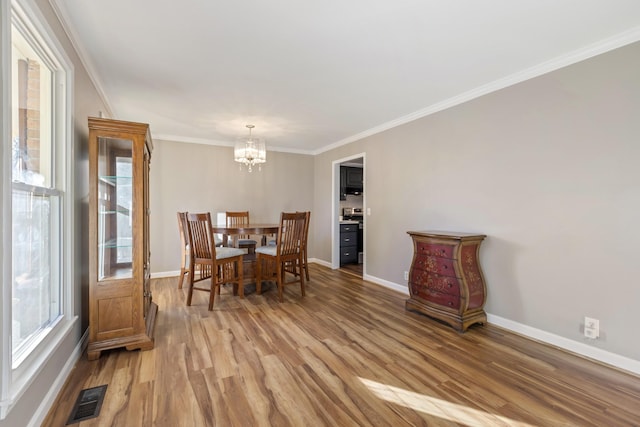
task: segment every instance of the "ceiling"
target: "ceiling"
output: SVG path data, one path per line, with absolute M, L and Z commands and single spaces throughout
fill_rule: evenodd
M 327 0 L 312 2 L 293 0 L 191 0 L 180 2 L 173 0 L 50 0 L 109 108 L 105 115 L 120 119 L 150 123 L 153 138 L 231 146 L 237 136 L 248 134 L 245 124 L 255 124 L 254 135 L 265 137 L 270 150 L 317 153 L 367 136 L 501 88 L 640 39 L 640 1 L 636 0 L 349 0 Z

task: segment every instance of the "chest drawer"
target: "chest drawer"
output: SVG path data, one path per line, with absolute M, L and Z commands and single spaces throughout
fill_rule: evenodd
M 454 246 L 450 245 L 440 244 L 435 244 L 427 242 L 416 242 L 416 253 L 419 255 L 440 257 L 443 258 L 454 258 Z
M 434 256 L 430 256 L 418 255 L 415 260 L 415 268 L 421 269 L 425 271 L 447 276 L 456 276 L 454 264 L 455 260 L 446 258 L 442 258 Z
M 458 297 L 460 294 L 460 286 L 458 278 L 451 276 L 444 276 L 431 272 L 419 269 L 415 269 L 411 271 L 409 279 L 412 286 L 419 288 L 427 288 L 430 290 L 453 295 Z
M 436 304 L 440 306 L 451 308 L 456 310 L 460 308 L 461 300 L 459 296 L 453 295 L 432 290 L 425 287 L 419 287 L 412 284 L 412 294 L 416 297 L 429 302 Z

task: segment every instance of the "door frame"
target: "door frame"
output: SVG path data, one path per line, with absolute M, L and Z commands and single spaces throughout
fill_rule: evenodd
M 341 216 L 339 199 L 340 187 L 340 166 L 343 163 L 362 158 L 363 166 L 363 224 L 364 228 L 363 237 L 363 250 L 364 254 L 363 261 L 363 278 L 366 274 L 366 260 L 367 256 L 366 245 L 367 237 L 366 239 L 367 227 L 366 228 L 367 207 L 366 199 L 368 194 L 366 179 L 367 175 L 366 170 L 366 152 L 356 154 L 332 161 L 332 178 L 331 207 L 332 205 L 331 214 L 331 269 L 338 269 L 340 266 L 340 237 L 339 216 Z

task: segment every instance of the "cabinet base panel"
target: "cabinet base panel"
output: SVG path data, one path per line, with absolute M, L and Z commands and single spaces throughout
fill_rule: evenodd
M 441 321 L 448 324 L 460 332 L 464 332 L 472 325 L 476 323 L 486 324 L 486 313 L 482 310 L 478 310 L 462 314 L 450 312 L 436 307 L 433 307 L 415 299 L 407 299 L 405 305 L 406 310 L 418 312 Z
M 158 307 L 154 302 L 150 302 L 149 309 L 145 319 L 146 325 L 146 330 L 144 334 L 139 334 L 130 336 L 95 342 L 90 342 L 87 351 L 87 356 L 88 360 L 97 360 L 100 356 L 102 351 L 117 348 L 124 347 L 128 350 L 149 350 L 154 348 L 154 338 L 155 324 Z

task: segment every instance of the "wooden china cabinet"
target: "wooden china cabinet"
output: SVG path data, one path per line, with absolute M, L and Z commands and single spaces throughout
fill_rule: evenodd
M 486 301 L 486 286 L 479 262 L 480 245 L 486 236 L 468 233 L 432 231 L 408 231 L 413 240 L 414 253 L 409 275 L 409 287 L 410 297 L 406 302 L 406 309 L 417 311 L 447 323 L 462 332 L 474 323 L 486 323 L 486 315 L 483 308 Z
M 149 205 L 149 175 L 150 159 L 153 146 L 148 124 L 89 117 L 89 175 L 90 179 L 89 258 L 90 281 L 89 298 L 89 333 L 88 360 L 96 360 L 103 350 L 121 347 L 145 350 L 153 348 L 155 320 L 158 307 L 152 300 L 150 288 Z

